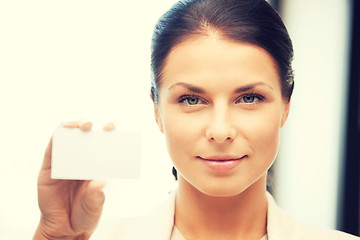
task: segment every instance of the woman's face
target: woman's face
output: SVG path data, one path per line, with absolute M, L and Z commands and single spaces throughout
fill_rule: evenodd
M 160 129 L 166 137 L 169 153 L 176 168 L 181 182 L 185 182 L 201 192 L 211 196 L 233 196 L 240 193 L 261 179 L 266 178 L 266 174 L 274 160 L 277 153 L 279 141 L 279 132 L 287 117 L 290 105 L 282 98 L 278 71 L 274 60 L 264 49 L 255 46 L 222 39 L 216 36 L 208 36 L 199 38 L 191 38 L 175 46 L 166 60 L 161 78 L 161 88 L 159 92 L 159 101 L 155 109 L 155 116 Z

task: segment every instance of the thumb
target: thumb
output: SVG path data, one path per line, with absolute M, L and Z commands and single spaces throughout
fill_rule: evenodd
M 103 190 L 106 184 L 106 182 L 101 180 L 93 180 L 91 181 L 90 181 L 87 187 L 85 194 L 85 204 L 88 209 L 89 210 L 94 212 L 95 213 L 99 211 L 101 212 L 105 199 L 105 196 Z
M 103 190 L 105 183 L 104 181 L 94 180 L 89 182 L 88 182 L 82 199 L 78 210 L 72 217 L 73 226 L 75 231 L 79 232 L 86 232 L 90 234 L 94 231 L 99 221 L 102 212 L 103 206 L 105 200 L 105 196 Z

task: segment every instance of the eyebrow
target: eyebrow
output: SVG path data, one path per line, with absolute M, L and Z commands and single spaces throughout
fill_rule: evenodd
M 184 87 L 193 92 L 198 93 L 205 93 L 205 90 L 202 88 L 189 84 L 181 82 L 179 82 L 175 84 L 171 86 L 170 86 L 168 90 L 170 90 L 174 87 L 176 86 L 180 86 Z
M 269 85 L 265 83 L 261 82 L 257 82 L 255 83 L 254 83 L 237 88 L 234 91 L 234 93 L 239 93 L 248 91 L 257 87 L 258 86 L 265 86 L 273 90 L 273 88 Z M 172 88 L 177 86 L 181 86 L 188 89 L 189 90 L 196 93 L 200 93 L 202 94 L 206 92 L 203 88 L 192 85 L 187 83 L 179 82 L 169 87 L 169 90 L 173 89 Z
M 269 85 L 265 83 L 261 82 L 257 82 L 257 83 L 250 84 L 242 87 L 236 88 L 234 92 L 237 93 L 243 92 L 256 88 L 258 86 L 264 86 L 269 88 L 273 90 L 273 88 Z

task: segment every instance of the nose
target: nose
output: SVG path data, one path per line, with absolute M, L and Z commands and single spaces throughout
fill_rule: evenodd
M 220 144 L 223 143 L 228 142 L 232 142 L 236 137 L 236 129 L 234 125 L 232 123 L 231 115 L 229 111 L 225 108 L 224 107 L 214 110 L 214 111 L 210 119 L 209 124 L 206 130 L 206 138 L 211 142 L 215 142 Z

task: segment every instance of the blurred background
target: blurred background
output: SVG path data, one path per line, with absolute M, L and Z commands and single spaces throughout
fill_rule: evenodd
M 119 218 L 143 214 L 163 200 L 176 185 L 171 173 L 172 166 L 166 150 L 165 141 L 156 126 L 149 94 L 150 82 L 150 40 L 155 22 L 175 1 L 166 0 L 142 1 L 74 1 L 14 0 L 0 2 L 0 187 L 0 239 L 31 239 L 39 220 L 36 189 L 37 176 L 47 144 L 55 128 L 64 121 L 83 119 L 93 120 L 95 128 L 100 128 L 108 121 L 114 121 L 118 129 L 135 130 L 143 132 L 142 167 L 142 176 L 140 180 L 110 180 L 105 189 L 107 199 L 99 230 L 105 224 Z M 359 236 L 359 196 L 360 123 L 359 101 L 360 81 L 359 20 L 360 12 L 358 0 L 278 0 L 271 2 L 282 15 L 294 44 L 295 87 L 289 120 L 282 131 L 282 138 L 278 159 L 272 170 L 273 176 L 272 191 L 278 204 L 300 220 L 320 227 L 341 229 Z

